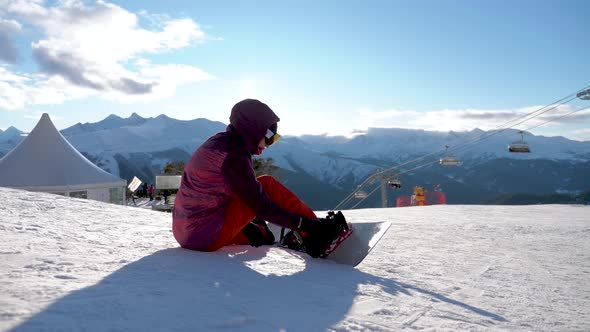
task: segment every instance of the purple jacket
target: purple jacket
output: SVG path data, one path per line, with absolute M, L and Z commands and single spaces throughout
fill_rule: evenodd
M 209 247 L 218 236 L 223 226 L 225 210 L 233 196 L 238 195 L 248 204 L 258 217 L 286 228 L 295 228 L 299 221 L 299 216 L 278 206 L 271 201 L 256 178 L 252 163 L 252 154 L 256 153 L 259 143 L 270 126 L 280 120 L 267 105 L 255 100 L 246 100 L 234 105 L 226 132 L 220 132 L 211 137 L 198 148 L 185 168 L 175 201 L 173 215 L 173 234 L 180 245 L 185 248 L 204 251 Z

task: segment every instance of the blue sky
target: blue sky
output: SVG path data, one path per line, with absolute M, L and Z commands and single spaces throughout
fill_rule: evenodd
M 281 118 L 278 129 L 285 134 L 349 134 L 371 127 L 395 127 L 445 131 L 498 128 L 510 118 L 526 114 L 590 85 L 590 69 L 588 65 L 590 21 L 585 15 L 590 11 L 589 1 L 305 1 L 117 1 L 113 2 L 75 1 L 0 1 L 0 130 L 12 126 L 25 131 L 31 130 L 42 113 L 48 112 L 60 130 L 79 122 L 96 122 L 111 114 L 127 117 L 134 112 L 146 117 L 162 114 L 185 120 L 202 117 L 227 123 L 231 106 L 243 98 L 257 98 L 267 103 Z M 579 140 L 590 140 L 590 110 L 583 110 L 535 128 L 532 133 L 550 136 L 560 135 Z M 517 127 L 527 129 L 590 105 L 590 101 L 574 100 Z

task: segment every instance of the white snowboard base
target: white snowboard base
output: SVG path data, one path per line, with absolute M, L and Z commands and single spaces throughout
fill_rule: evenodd
M 361 263 L 364 259 L 376 245 L 391 225 L 391 222 L 370 222 L 368 223 L 349 223 L 349 225 L 353 231 L 351 235 L 333 252 L 326 259 L 334 261 L 343 264 L 355 266 Z
M 325 259 L 337 262 L 338 263 L 352 266 L 356 266 L 364 260 L 364 259 L 377 244 L 389 228 L 392 222 L 385 222 L 380 221 L 376 222 L 348 223 L 353 231 L 351 235 L 333 252 Z M 275 236 L 277 242 L 280 238 L 280 232 L 281 228 L 275 225 L 269 223 L 268 225 Z M 289 231 L 286 228 L 285 233 Z

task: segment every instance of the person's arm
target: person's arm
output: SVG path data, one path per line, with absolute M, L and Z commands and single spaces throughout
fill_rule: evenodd
M 256 214 L 256 216 L 274 224 L 291 229 L 295 229 L 299 226 L 300 220 L 300 216 L 281 207 L 272 202 L 260 183 L 256 180 L 256 176 L 252 165 L 251 156 L 246 152 L 239 152 L 229 153 L 223 164 L 223 172 L 230 184 L 235 194 L 239 195 Z

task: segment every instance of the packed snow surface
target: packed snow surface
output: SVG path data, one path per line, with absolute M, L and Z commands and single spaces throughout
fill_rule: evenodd
M 171 234 L 171 215 L 167 213 L 45 194 L 0 188 L 0 330 L 29 331 L 198 331 L 221 330 L 254 331 L 310 331 L 341 330 L 364 331 L 429 330 L 590 331 L 590 207 L 557 205 L 541 206 L 441 206 L 343 211 L 349 220 L 362 221 L 387 220 L 394 224 L 371 254 L 356 268 L 273 247 L 231 246 L 210 254 L 180 249 Z

